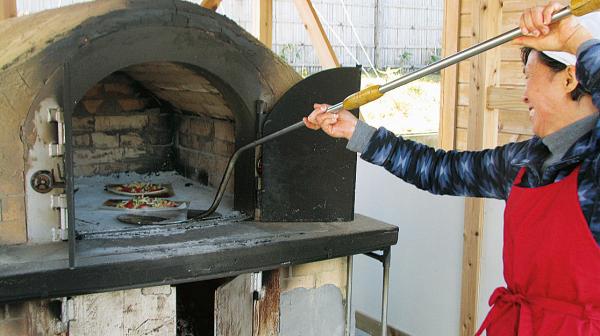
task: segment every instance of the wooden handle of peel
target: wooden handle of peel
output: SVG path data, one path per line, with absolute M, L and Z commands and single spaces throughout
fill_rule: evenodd
M 573 15 L 577 16 L 581 16 L 595 11 L 600 9 L 600 0 L 571 0 L 570 8 Z
M 361 106 L 378 99 L 384 95 L 380 91 L 380 85 L 375 85 L 362 90 L 347 97 L 343 102 L 343 108 L 346 110 L 351 110 L 359 108 Z

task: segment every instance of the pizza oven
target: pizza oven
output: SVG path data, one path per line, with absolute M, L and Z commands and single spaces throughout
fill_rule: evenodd
M 229 19 L 190 3 L 174 1 L 128 1 L 108 0 L 49 11 L 0 23 L 0 40 L 5 47 L 0 50 L 0 104 L 2 123 L 0 189 L 2 212 L 0 234 L 0 302 L 34 298 L 55 297 L 161 284 L 174 284 L 232 276 L 236 274 L 372 251 L 395 244 L 398 229 L 354 214 L 355 155 L 344 150 L 345 143 L 303 128 L 242 154 L 216 214 L 203 220 L 187 220 L 211 206 L 229 159 L 236 149 L 302 119 L 317 101 L 334 103 L 360 88 L 360 68 L 335 68 L 303 79 L 293 69 Z M 122 188 L 137 182 L 156 184 L 150 195 L 175 202 L 174 208 L 142 211 L 114 207 L 115 202 L 132 198 L 131 191 Z M 123 222 L 123 214 L 158 219 L 147 222 Z

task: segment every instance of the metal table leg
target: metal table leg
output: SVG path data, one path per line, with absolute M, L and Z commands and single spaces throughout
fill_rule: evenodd
M 391 257 L 391 247 L 387 247 L 387 248 L 381 251 L 383 252 L 381 255 L 373 252 L 364 253 L 368 256 L 379 261 L 383 264 L 383 282 L 382 299 L 382 303 L 381 328 L 381 336 L 387 336 L 387 315 L 388 305 L 389 283 L 389 273 Z
M 351 321 L 352 317 L 351 313 L 352 291 L 352 284 L 353 262 L 353 256 L 351 255 L 347 257 L 347 287 L 346 310 L 346 325 L 345 336 L 351 336 Z
M 383 251 L 383 279 L 382 302 L 381 331 L 381 336 L 387 336 L 387 315 L 388 305 L 389 283 L 389 273 L 391 257 L 391 250 L 389 247 Z

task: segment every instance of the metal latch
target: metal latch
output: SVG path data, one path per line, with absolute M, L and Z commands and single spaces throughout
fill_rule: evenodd
M 52 228 L 52 240 L 55 241 L 63 240 L 63 241 L 68 239 L 68 218 L 67 199 L 66 194 L 60 194 L 56 195 L 51 195 L 51 208 L 60 210 L 60 228 Z
M 65 137 L 65 133 L 64 112 L 59 108 L 55 107 L 48 109 L 48 123 L 57 123 L 57 136 L 56 143 L 49 144 L 49 154 L 51 157 L 55 157 L 64 155 L 66 138 Z

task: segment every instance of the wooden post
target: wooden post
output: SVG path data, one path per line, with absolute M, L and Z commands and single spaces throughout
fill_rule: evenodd
M 273 0 L 256 0 L 260 3 L 255 8 L 254 26 L 254 30 L 257 38 L 270 49 L 272 48 L 273 22 Z
M 381 67 L 381 56 L 380 43 L 383 39 L 383 26 L 384 22 L 383 19 L 384 17 L 382 0 L 375 0 L 375 4 L 374 31 L 374 65 L 377 69 Z
M 0 6 L 0 20 L 6 19 L 17 16 L 17 11 L 16 0 L 1 0 L 2 2 Z
M 217 10 L 217 9 L 221 2 L 221 0 L 204 0 L 201 2 L 201 6 L 205 8 L 213 10 Z
M 487 88 L 499 84 L 500 49 L 496 48 L 478 56 L 472 60 L 469 99 L 470 108 L 467 141 L 468 150 L 481 150 L 485 148 L 493 147 L 497 144 L 498 132 L 498 111 L 488 109 L 487 99 Z M 483 234 L 484 208 L 484 199 L 468 198 L 465 202 L 465 210 L 463 264 L 461 302 L 461 326 L 460 335 L 469 336 L 475 333 L 477 325 L 477 309 L 479 289 L 481 249 L 481 245 Z M 473 1 L 472 10 L 473 44 L 479 43 L 499 34 L 502 21 L 502 0 L 484 0 L 480 1 Z
M 316 12 L 310 0 L 293 0 L 296 6 L 304 25 L 308 32 L 312 43 L 318 56 L 320 63 L 324 69 L 330 68 L 339 67 L 339 62 L 327 37 Z
M 456 115 L 457 98 L 458 90 L 458 67 L 455 65 L 441 71 L 441 91 L 439 142 L 439 146 L 444 149 L 449 150 L 454 149 L 455 145 Z M 442 56 L 447 57 L 458 52 L 459 39 L 460 5 L 460 0 L 445 0 L 444 9 L 443 43 L 442 50 Z

